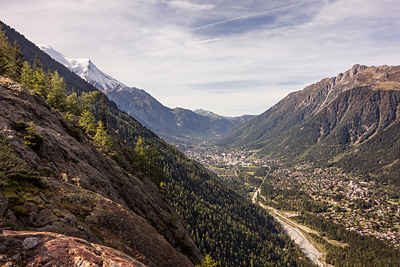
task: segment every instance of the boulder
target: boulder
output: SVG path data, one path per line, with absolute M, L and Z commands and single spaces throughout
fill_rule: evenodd
M 35 248 L 38 244 L 38 239 L 33 237 L 29 238 L 27 238 L 23 240 L 22 244 L 22 248 L 26 250 Z

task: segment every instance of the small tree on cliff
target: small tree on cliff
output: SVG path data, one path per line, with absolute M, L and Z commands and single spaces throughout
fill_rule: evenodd
M 105 154 L 110 152 L 112 146 L 112 142 L 110 137 L 107 133 L 106 127 L 101 120 L 99 120 L 96 133 L 93 139 L 99 151 Z
M 217 262 L 211 258 L 211 257 L 208 253 L 202 261 L 200 265 L 196 265 L 196 267 L 217 267 L 219 266 L 218 262 Z

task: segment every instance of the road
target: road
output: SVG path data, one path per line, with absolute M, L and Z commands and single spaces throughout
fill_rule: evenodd
M 259 202 L 258 204 L 265 209 L 267 209 L 269 212 L 281 225 L 286 234 L 299 246 L 301 250 L 311 261 L 319 266 L 326 266 L 318 259 L 322 257 L 322 253 L 317 250 L 309 241 L 304 235 L 303 233 L 314 233 L 316 232 L 291 220 L 287 217 L 282 216 L 284 215 L 279 214 L 277 210 L 271 207 L 269 207 Z M 256 199 L 259 194 L 260 196 L 261 190 L 261 186 L 253 193 L 252 202 L 256 204 Z
M 260 206 L 270 211 L 270 213 L 281 225 L 286 234 L 299 246 L 301 250 L 311 261 L 319 266 L 325 266 L 319 259 L 323 254 L 317 250 L 309 241 L 302 232 L 315 232 L 305 227 L 298 224 L 280 214 L 274 209 L 270 207 L 266 206 L 261 203 L 259 203 Z

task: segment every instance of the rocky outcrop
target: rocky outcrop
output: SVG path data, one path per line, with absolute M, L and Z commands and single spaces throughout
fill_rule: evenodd
M 45 267 L 60 266 L 83 267 L 83 266 L 102 267 L 146 267 L 142 263 L 126 254 L 114 249 L 101 245 L 89 242 L 83 239 L 71 237 L 50 232 L 14 231 L 4 231 L 3 236 L 0 236 L 0 263 L 3 266 L 41 266 Z
M 91 242 L 111 246 L 139 259 L 149 266 L 192 266 L 201 260 L 201 255 L 182 222 L 155 185 L 146 177 L 134 169 L 130 163 L 130 152 L 118 135 L 110 130 L 115 153 L 105 156 L 94 147 L 91 140 L 79 130 L 74 123 L 64 119 L 63 115 L 49 106 L 42 97 L 31 94 L 27 88 L 12 82 L 0 83 L 0 137 L 8 139 L 20 159 L 28 166 L 38 172 L 46 185 L 45 189 L 30 185 L 19 192 L 11 188 L 0 190 L 10 203 L 3 219 L 3 226 L 9 226 L 15 229 L 33 228 L 39 231 L 50 231 L 81 238 Z M 24 129 L 31 125 L 42 139 L 39 146 L 34 148 L 26 146 L 24 139 Z M 0 209 L 7 200 L 0 198 Z

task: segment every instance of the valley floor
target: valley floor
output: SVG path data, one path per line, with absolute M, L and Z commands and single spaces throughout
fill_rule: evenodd
M 196 160 L 215 173 L 229 186 L 244 195 L 251 196 L 268 175 L 267 183 L 263 186 L 269 187 L 264 195 L 268 195 L 265 204 L 281 209 L 299 211 L 307 211 L 344 226 L 349 230 L 355 231 L 363 235 L 371 235 L 400 248 L 400 199 L 393 197 L 389 189 L 376 184 L 372 181 L 365 181 L 360 177 L 353 177 L 336 168 L 321 168 L 313 166 L 309 163 L 300 164 L 293 166 L 286 166 L 277 161 L 264 158 L 253 151 L 231 150 L 225 150 L 218 147 L 204 146 L 193 146 L 182 149 L 186 155 Z M 297 202 L 296 198 L 302 200 Z

